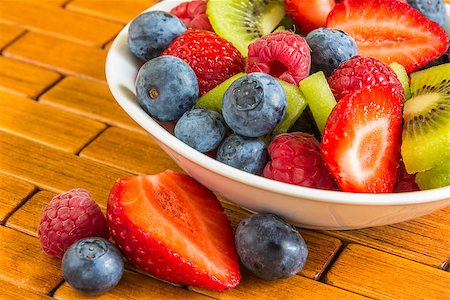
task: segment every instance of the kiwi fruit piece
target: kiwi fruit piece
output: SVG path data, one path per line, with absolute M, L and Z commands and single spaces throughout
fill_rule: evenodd
M 299 85 L 301 90 L 306 98 L 307 103 L 310 109 L 318 129 L 322 134 L 324 129 L 329 115 L 336 104 L 335 98 L 329 86 L 326 78 L 323 72 L 319 71 L 302 80 Z
M 441 164 L 429 170 L 422 172 L 416 173 L 415 181 L 421 190 L 431 189 L 436 188 L 442 187 L 450 185 L 450 159 L 447 159 Z
M 206 13 L 214 30 L 218 35 L 232 43 L 241 53 L 245 57 L 247 57 L 248 51 L 248 45 L 257 39 L 272 32 L 278 25 L 285 16 L 284 1 L 280 0 L 208 0 Z
M 405 68 L 401 64 L 394 62 L 389 65 L 393 70 L 396 74 L 404 90 L 405 97 L 405 101 L 411 98 L 411 93 L 409 85 L 409 77 L 407 73 Z
M 450 159 L 450 62 L 411 74 L 411 86 L 412 97 L 404 103 L 403 114 L 404 122 L 403 126 L 401 152 L 406 169 L 409 174 L 426 171 L 444 163 Z
M 305 108 L 306 106 L 306 101 L 299 88 L 294 85 L 290 84 L 278 79 L 276 79 L 282 86 L 286 92 L 287 102 L 287 106 L 284 118 L 283 119 L 274 130 L 273 134 L 285 133 L 294 123 L 299 117 Z M 222 107 L 222 98 L 225 92 L 234 81 L 240 77 L 246 75 L 246 73 L 238 73 L 225 81 L 200 97 L 194 107 L 202 107 L 213 110 L 221 113 Z

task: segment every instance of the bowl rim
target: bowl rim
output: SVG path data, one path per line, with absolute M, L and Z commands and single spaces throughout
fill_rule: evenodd
M 123 49 L 128 49 L 123 45 L 126 41 L 129 22 L 117 35 L 108 51 L 105 67 L 107 84 L 114 98 L 126 113 L 136 122 L 148 132 L 151 136 L 183 157 L 211 171 L 227 178 L 262 190 L 295 198 L 301 198 L 316 201 L 349 205 L 373 205 L 377 206 L 392 205 L 412 205 L 450 199 L 450 186 L 443 187 L 435 189 L 419 191 L 398 193 L 382 193 L 378 194 L 366 193 L 359 193 L 324 190 L 313 188 L 298 186 L 269 179 L 234 168 L 216 160 L 188 146 L 171 134 L 152 118 L 148 115 L 137 105 L 129 105 L 137 100 L 131 99 L 130 94 L 126 94 L 116 83 L 112 77 L 118 65 L 114 60 L 115 55 L 123 56 Z M 176 4 L 189 0 L 166 1 L 158 3 L 144 11 L 157 10 L 167 10 Z

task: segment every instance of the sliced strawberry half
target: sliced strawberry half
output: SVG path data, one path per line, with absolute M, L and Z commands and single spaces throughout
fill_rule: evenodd
M 407 4 L 397 1 L 375 0 L 347 0 L 336 5 L 328 16 L 327 27 L 343 30 L 353 38 L 357 44 L 359 55 L 374 57 L 388 64 L 395 62 L 402 64 L 409 73 L 422 67 L 431 61 L 441 56 L 448 48 L 448 38 L 444 30 L 436 23 L 431 21 L 419 12 Z
M 336 179 L 340 189 L 349 192 L 378 193 L 392 193 L 398 174 L 397 170 L 400 159 L 402 108 L 402 98 L 397 89 L 390 86 L 373 86 L 360 89 L 346 96 L 338 102 L 332 111 L 327 121 L 322 138 L 321 151 L 325 164 Z
M 220 203 L 213 193 L 189 176 L 172 171 L 166 171 L 156 175 L 144 175 L 118 180 L 114 185 L 110 194 L 107 207 L 107 220 L 111 231 L 112 237 L 124 256 L 132 263 L 154 276 L 170 282 L 217 290 L 221 290 L 234 287 L 239 283 L 240 277 L 237 254 L 235 248 L 233 231 Z

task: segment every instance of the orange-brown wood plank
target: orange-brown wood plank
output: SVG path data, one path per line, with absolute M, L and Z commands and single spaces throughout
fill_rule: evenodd
M 0 130 L 16 134 L 59 149 L 73 153 L 77 152 L 85 145 L 89 142 L 101 131 L 105 128 L 104 124 L 81 116 L 64 111 L 58 109 L 44 104 L 39 103 L 33 100 L 20 97 L 0 91 L 0 104 L 3 115 L 0 119 Z
M 0 23 L 0 49 L 4 48 L 7 44 L 11 42 L 20 35 L 24 32 L 24 29 L 18 27 Z
M 37 237 L 37 229 L 39 225 L 40 220 L 45 207 L 50 201 L 54 197 L 58 194 L 52 192 L 46 191 L 40 191 L 35 194 L 23 205 L 9 217 L 5 225 L 6 226 L 33 236 Z
M 64 192 L 73 188 L 84 188 L 90 192 L 96 202 L 105 208 L 106 203 L 111 187 L 118 178 L 132 176 L 130 173 L 98 163 L 88 159 L 84 158 L 43 145 L 21 137 L 0 131 L 0 173 L 8 174 L 32 183 L 43 189 L 58 193 Z
M 325 279 L 326 283 L 360 294 L 377 299 L 450 299 L 450 273 L 440 270 L 415 262 L 361 245 L 353 244 L 349 244 L 343 251 L 326 275 Z
M 318 299 L 322 300 L 339 299 L 351 300 L 354 299 L 367 299 L 367 298 L 323 283 L 300 276 L 294 276 L 286 279 L 271 281 L 267 281 L 256 278 L 245 272 L 240 283 L 236 288 L 227 291 L 219 292 L 212 291 L 195 288 L 191 289 L 218 299 L 228 300 L 249 299 L 265 299 L 269 300 L 278 299 L 288 300 L 292 299 L 294 300 L 303 299 L 314 300 Z
M 18 95 L 31 98 L 35 97 L 62 77 L 56 72 L 22 62 L 0 56 L 0 90 L 18 94 Z
M 130 271 L 125 271 L 121 280 L 115 288 L 108 292 L 95 297 L 95 299 L 109 299 L 113 300 L 124 299 L 135 300 L 146 299 L 158 300 L 173 299 L 211 299 L 198 293 L 171 285 L 141 274 Z M 65 282 L 62 286 L 58 288 L 53 297 L 60 300 L 73 299 L 92 299 L 92 297 L 81 294 L 72 288 Z
M 309 254 L 306 264 L 299 274 L 306 277 L 316 280 L 320 278 L 322 274 L 328 266 L 333 257 L 335 256 L 341 246 L 340 240 L 319 233 L 314 231 L 301 229 L 303 230 L 299 230 L 307 245 Z M 250 213 L 228 202 L 222 202 L 222 204 L 233 228 L 236 228 L 241 220 L 250 215 Z
M 387 226 L 383 226 L 351 231 L 330 231 L 326 233 L 348 242 L 355 242 L 388 252 L 402 257 L 435 267 L 440 267 L 450 256 L 450 233 L 449 229 L 450 219 L 450 213 L 447 211 L 438 211 L 436 213 L 409 221 Z
M 0 173 L 0 224 L 4 224 L 3 223 L 8 215 L 30 195 L 32 194 L 35 189 L 35 187 L 31 184 L 6 175 Z
M 44 103 L 88 117 L 111 125 L 144 132 L 142 128 L 127 115 L 114 99 L 106 85 L 99 83 L 74 77 L 66 77 L 39 98 L 39 101 Z
M 4 55 L 10 57 L 57 71 L 66 75 L 73 75 L 105 83 L 105 75 L 104 68 L 106 60 L 106 51 L 98 48 L 90 47 L 36 32 L 27 32 L 3 51 Z
M 135 132 L 119 128 L 110 127 L 80 153 L 80 156 L 84 157 L 109 165 L 135 173 L 154 174 L 161 172 L 167 169 L 181 170 L 175 163 L 156 143 L 150 135 Z
M 0 298 L 3 300 L 16 300 L 20 299 L 35 300 L 46 300 L 53 299 L 45 294 L 35 292 L 25 289 L 21 288 L 9 282 L 2 280 L 0 280 Z
M 67 3 L 73 0 L 41 0 L 37 1 L 33 0 L 23 0 L 21 1 L 28 2 L 32 2 L 35 4 L 43 5 L 47 5 L 57 7 L 62 7 Z
M 35 291 L 46 294 L 57 286 L 63 279 L 59 260 L 48 257 L 41 249 L 38 239 L 3 226 L 0 226 L 0 280 L 6 281 L 26 289 Z
M 0 12 L 0 22 L 7 23 L 14 25 L 23 27 L 31 31 L 36 31 L 92 46 L 99 46 L 105 43 L 114 37 L 121 29 L 124 25 L 93 17 L 56 6 L 44 5 L 39 4 L 34 1 L 15 0 L 13 1 L 2 1 Z
M 119 21 L 124 23 L 131 20 L 144 10 L 150 7 L 155 3 L 159 1 L 155 0 L 128 0 L 124 1 L 110 0 L 104 0 L 100 1 L 96 0 L 74 0 L 67 5 L 66 8 L 72 10 L 88 14 L 102 18 Z

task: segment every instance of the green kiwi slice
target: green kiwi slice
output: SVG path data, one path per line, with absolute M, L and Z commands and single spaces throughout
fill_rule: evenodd
M 248 51 L 248 45 L 257 39 L 273 31 L 278 25 L 285 15 L 284 0 L 210 0 L 207 3 L 207 8 L 206 12 L 214 30 L 218 35 L 232 43 L 241 53 L 245 57 L 247 57 Z
M 306 106 L 306 101 L 299 88 L 293 85 L 277 79 L 284 89 L 286 93 L 287 101 L 287 106 L 285 115 L 283 119 L 274 130 L 273 135 L 287 132 L 290 127 L 292 126 L 302 113 Z M 194 107 L 202 107 L 213 110 L 221 113 L 222 107 L 222 98 L 225 92 L 234 81 L 238 78 L 245 75 L 245 73 L 239 73 L 225 81 L 200 97 Z
M 411 93 L 409 83 L 409 78 L 405 68 L 401 64 L 394 62 L 389 65 L 393 70 L 396 74 L 404 90 L 405 97 L 405 101 L 411 98 Z
M 415 181 L 421 190 L 431 189 L 436 188 L 442 187 L 450 185 L 450 159 L 448 159 L 441 164 L 429 170 L 422 172 L 417 173 L 416 176 Z
M 402 136 L 401 152 L 407 172 L 411 174 L 428 170 L 442 164 L 450 159 L 450 62 L 411 74 L 411 86 L 412 97 L 404 103 L 403 115 L 404 121 Z

